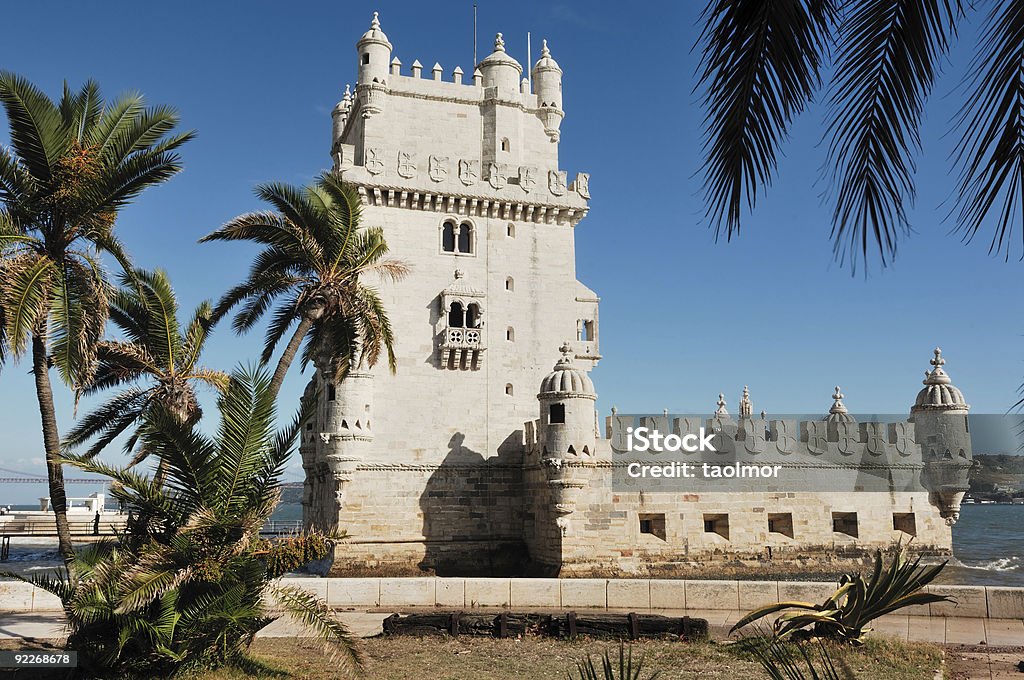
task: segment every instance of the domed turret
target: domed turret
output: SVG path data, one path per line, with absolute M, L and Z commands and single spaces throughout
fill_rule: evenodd
M 540 113 L 546 132 L 553 141 L 558 141 L 560 124 L 564 115 L 562 107 L 562 70 L 551 56 L 545 39 L 542 44 L 541 56 L 533 67 L 532 74 L 535 92 L 537 96 Z
M 513 58 L 506 53 L 502 33 L 497 33 L 495 41 L 494 51 L 477 66 L 483 75 L 483 87 L 497 87 L 499 94 L 508 95 L 515 95 L 519 93 L 519 85 L 523 70 L 521 65 Z
M 342 137 L 347 118 L 351 109 L 352 99 L 350 88 L 347 84 L 345 92 L 342 99 L 337 104 L 332 111 L 332 153 L 342 141 Z
M 966 412 L 969 408 L 961 391 L 953 385 L 950 377 L 945 372 L 943 367 L 946 362 L 942 357 L 940 348 L 935 348 L 934 357 L 930 362 L 933 367 L 932 371 L 925 371 L 924 387 L 918 394 L 912 412 L 931 410 L 951 411 L 961 411 Z
M 918 394 L 909 419 L 915 424 L 915 439 L 920 444 L 925 467 L 922 473 L 922 482 L 929 491 L 930 501 L 939 508 L 941 516 L 951 525 L 958 519 L 961 501 L 969 486 L 970 476 L 975 467 L 969 430 L 968 415 L 969 406 L 965 401 L 963 393 L 953 385 L 950 377 L 943 369 L 945 360 L 937 347 L 930 362 L 933 368 L 925 372 L 924 387 Z
M 538 395 L 540 406 L 540 424 L 541 462 L 545 466 L 551 505 L 555 513 L 557 523 L 564 536 L 568 530 L 568 516 L 574 511 L 576 497 L 589 478 L 590 469 L 582 464 L 594 457 L 596 447 L 595 392 L 593 384 L 586 372 L 574 365 L 570 343 L 566 342 L 561 348 L 562 356 L 548 375 L 542 381 Z
M 856 423 L 855 418 L 848 413 L 848 410 L 842 400 L 846 397 L 842 394 L 840 386 L 837 385 L 832 396 L 833 403 L 829 410 L 829 412 L 822 420 L 831 423 Z
M 360 85 L 375 83 L 385 84 L 387 79 L 392 47 L 386 35 L 381 29 L 378 13 L 374 12 L 369 30 L 361 37 L 356 46 L 359 57 L 358 81 Z

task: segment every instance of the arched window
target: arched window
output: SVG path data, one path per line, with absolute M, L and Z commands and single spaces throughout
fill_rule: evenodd
M 479 306 L 472 302 L 466 309 L 465 322 L 467 328 L 478 328 L 480 321 L 480 313 Z
M 515 225 L 510 222 L 507 226 L 507 237 L 511 238 L 515 238 L 516 235 L 515 230 Z
M 513 327 L 508 327 L 506 331 L 506 340 L 510 342 L 515 342 L 515 331 Z
M 513 396 L 514 392 L 514 389 L 512 384 L 511 383 L 507 383 L 505 387 L 505 394 L 508 396 Z
M 506 278 L 505 283 L 505 289 L 508 291 L 514 291 L 514 280 L 511 276 Z
M 448 318 L 448 327 L 459 328 L 464 327 L 466 316 L 460 302 L 453 302 L 450 307 Z
M 504 152 L 510 152 L 510 142 L 508 138 L 502 138 L 501 143 L 501 150 Z
M 458 231 L 457 252 L 462 253 L 472 253 L 473 240 L 472 235 L 473 226 L 468 223 L 462 223 L 459 227 Z
M 456 252 L 456 227 L 455 222 L 444 222 L 442 233 L 442 248 L 444 252 Z

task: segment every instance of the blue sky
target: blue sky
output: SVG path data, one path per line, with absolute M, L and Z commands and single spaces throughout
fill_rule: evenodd
M 965 24 L 927 110 L 917 176 L 919 196 L 909 213 L 916 233 L 902 243 L 894 266 L 863 279 L 831 263 L 830 207 L 821 201 L 823 105 L 812 106 L 795 124 L 774 184 L 744 221 L 740 238 L 716 244 L 705 222 L 699 174 L 702 112 L 692 86 L 699 55 L 694 49 L 701 3 L 479 3 L 480 59 L 488 54 L 495 31 L 503 31 L 509 52 L 525 64 L 527 31 L 532 31 L 535 59 L 544 37 L 564 71 L 563 169 L 591 172 L 591 213 L 576 230 L 578 278 L 601 295 L 601 363 L 594 373 L 601 411 L 710 411 L 720 390 L 734 409 L 744 383 L 749 385 L 755 408 L 773 413 L 824 412 L 837 382 L 853 412 L 902 413 L 909 409 L 936 344 L 944 349 L 947 369 L 977 412 L 1003 412 L 1013 403 L 1024 372 L 1020 287 L 1024 264 L 987 255 L 988 233 L 964 247 L 944 219 L 955 178 L 948 174 L 949 120 L 961 100 L 960 77 L 973 52 L 979 16 Z M 56 97 L 65 78 L 75 87 L 95 77 L 109 97 L 130 88 L 144 92 L 151 103 L 171 103 L 200 135 L 182 150 L 186 170 L 168 184 L 147 193 L 120 217 L 119 231 L 140 265 L 168 269 L 185 308 L 219 294 L 243 275 L 253 250 L 236 244 L 196 245 L 196 240 L 237 214 L 262 206 L 251 195 L 255 184 L 272 180 L 303 184 L 329 165 L 330 110 L 356 72 L 355 44 L 375 8 L 401 62 L 472 69 L 472 2 L 183 2 L 11 3 L 0 12 L 0 67 L 22 74 Z M 3 433 L 0 467 L 41 472 L 41 439 L 32 385 L 25 365 L 14 365 L 0 375 Z M 257 356 L 261 334 L 238 338 L 225 327 L 211 341 L 208 364 L 225 368 Z M 44 488 L 4 488 L 0 502 L 24 502 Z M 62 390 L 57 401 L 62 430 L 71 424 L 71 398 Z M 283 393 L 286 404 L 297 398 L 305 379 L 294 372 Z

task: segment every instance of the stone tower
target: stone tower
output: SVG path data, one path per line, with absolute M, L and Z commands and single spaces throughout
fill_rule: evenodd
M 918 394 L 909 419 L 914 423 L 925 466 L 922 476 L 923 483 L 930 492 L 930 500 L 940 511 L 940 515 L 950 524 L 955 523 L 959 516 L 961 501 L 969 487 L 969 475 L 974 466 L 968 420 L 969 406 L 960 390 L 952 384 L 951 379 L 944 369 L 945 361 L 937 347 L 930 362 L 933 368 L 925 372 L 924 387 Z
M 356 43 L 356 82 L 332 111 L 331 153 L 334 171 L 359 192 L 363 225 L 382 227 L 392 256 L 410 265 L 410 275 L 398 283 L 380 283 L 379 290 L 396 338 L 396 373 L 379 364 L 351 376 L 339 386 L 318 377 L 319 417 L 303 441 L 304 464 L 316 479 L 307 486 L 310 524 L 345 530 L 351 537 L 334 572 L 382 568 L 397 574 L 410 565 L 440 573 L 453 570 L 498 572 L 523 556 L 523 424 L 537 414 L 537 387 L 549 370 L 551 353 L 568 338 L 563 359 L 584 375 L 599 361 L 597 295 L 576 280 L 574 230 L 588 210 L 589 176 L 580 172 L 570 182 L 558 156 L 562 110 L 562 72 L 546 44 L 533 69 L 535 92 L 522 80 L 523 68 L 507 51 L 499 33 L 493 48 L 465 81 L 462 67 L 446 72 L 437 62 L 426 75 L 418 58 L 406 72 L 376 13 L 369 29 Z M 593 399 L 589 399 L 590 448 L 593 452 Z

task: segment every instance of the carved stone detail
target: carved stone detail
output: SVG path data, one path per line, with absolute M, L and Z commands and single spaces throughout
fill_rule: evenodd
M 414 156 L 411 152 L 403 151 L 398 151 L 398 160 L 397 171 L 400 176 L 407 179 L 414 177 L 416 175 L 417 169 Z
M 504 189 L 507 184 L 508 174 L 506 166 L 491 162 L 488 166 L 488 181 L 491 187 L 496 190 Z
M 377 148 L 367 148 L 365 152 L 364 166 L 369 173 L 373 175 L 380 174 L 384 169 L 383 153 Z
M 479 177 L 479 161 L 473 160 L 459 160 L 459 178 L 462 183 L 467 186 L 475 184 Z
M 534 166 L 521 166 L 519 169 L 519 182 L 520 186 L 524 192 L 528 193 L 536 187 L 537 181 L 537 168 Z
M 445 156 L 430 155 L 428 159 L 428 174 L 431 180 L 435 182 L 441 182 L 448 178 L 448 166 L 449 158 Z
M 566 191 L 567 173 L 566 171 L 553 170 L 548 172 L 548 187 L 551 194 L 555 196 L 560 196 L 564 195 Z

